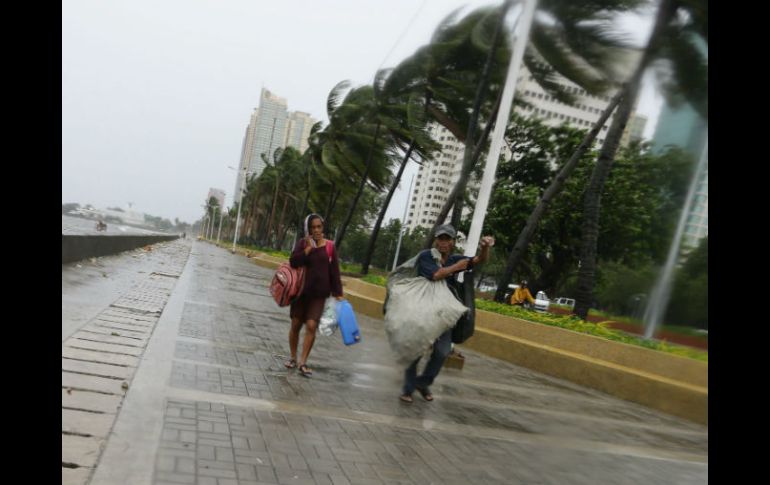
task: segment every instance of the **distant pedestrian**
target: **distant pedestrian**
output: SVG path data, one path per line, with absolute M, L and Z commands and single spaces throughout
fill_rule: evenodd
M 510 299 L 510 305 L 521 305 L 528 308 L 532 305 L 534 305 L 535 301 L 530 292 L 527 285 L 527 280 L 520 281 L 520 286 L 516 288 L 512 295 Z

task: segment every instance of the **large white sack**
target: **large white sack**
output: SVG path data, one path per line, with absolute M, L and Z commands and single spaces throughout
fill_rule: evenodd
M 448 288 L 445 280 L 432 281 L 420 276 L 416 276 L 416 265 L 417 255 L 397 268 L 390 274 L 387 286 L 388 296 L 386 301 L 384 326 L 391 348 L 403 363 L 410 363 L 423 353 L 442 333 L 453 327 L 467 308 L 458 301 Z M 440 253 L 434 248 L 430 253 L 435 260 L 440 261 Z

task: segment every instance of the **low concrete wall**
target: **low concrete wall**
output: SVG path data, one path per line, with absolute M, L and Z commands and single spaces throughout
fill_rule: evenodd
M 73 262 L 89 258 L 111 255 L 155 243 L 177 239 L 178 235 L 159 236 L 151 235 L 66 235 L 62 234 L 62 264 Z
M 589 357 L 584 354 L 567 351 L 544 345 L 535 340 L 525 340 L 481 327 L 477 327 L 473 337 L 461 346 L 549 375 L 604 392 L 619 398 L 638 403 L 704 425 L 708 425 L 708 388 L 667 378 L 631 367 L 618 365 L 603 359 Z M 663 352 L 655 352 L 662 355 L 652 357 L 651 360 L 668 357 Z
M 702 424 L 708 425 L 708 363 L 550 326 L 527 321 L 477 309 L 476 330 L 473 337 L 460 346 L 546 374 L 602 391 L 614 396 L 641 404 Z M 383 318 L 382 312 L 385 288 L 367 283 L 355 278 L 342 277 L 346 297 L 358 312 L 374 318 Z M 250 256 L 255 263 L 263 267 L 275 268 L 284 260 L 251 251 Z
M 569 330 L 536 323 L 487 311 L 477 310 L 476 322 L 478 327 L 520 339 L 536 342 L 543 345 L 582 355 L 588 358 L 598 359 L 629 368 L 702 387 L 708 387 L 708 365 L 704 362 L 642 347 L 608 340 L 598 337 Z

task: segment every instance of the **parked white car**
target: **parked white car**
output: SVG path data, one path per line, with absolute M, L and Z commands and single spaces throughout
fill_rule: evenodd
M 534 309 L 537 311 L 544 312 L 548 310 L 550 303 L 550 301 L 544 291 L 538 291 L 535 298 L 535 302 Z
M 561 305 L 569 306 L 572 309 L 574 309 L 575 301 L 574 299 L 570 298 L 563 297 L 559 297 L 554 300 L 554 304 Z
M 496 291 L 498 286 L 494 283 L 481 283 L 479 287 L 479 291 L 484 292 L 489 292 Z

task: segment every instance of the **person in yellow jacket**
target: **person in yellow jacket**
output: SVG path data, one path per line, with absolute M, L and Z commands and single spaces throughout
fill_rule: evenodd
M 527 281 L 522 281 L 519 287 L 515 289 L 510 299 L 510 305 L 524 305 L 526 301 L 530 305 L 534 305 L 535 301 L 530 292 L 527 286 Z

